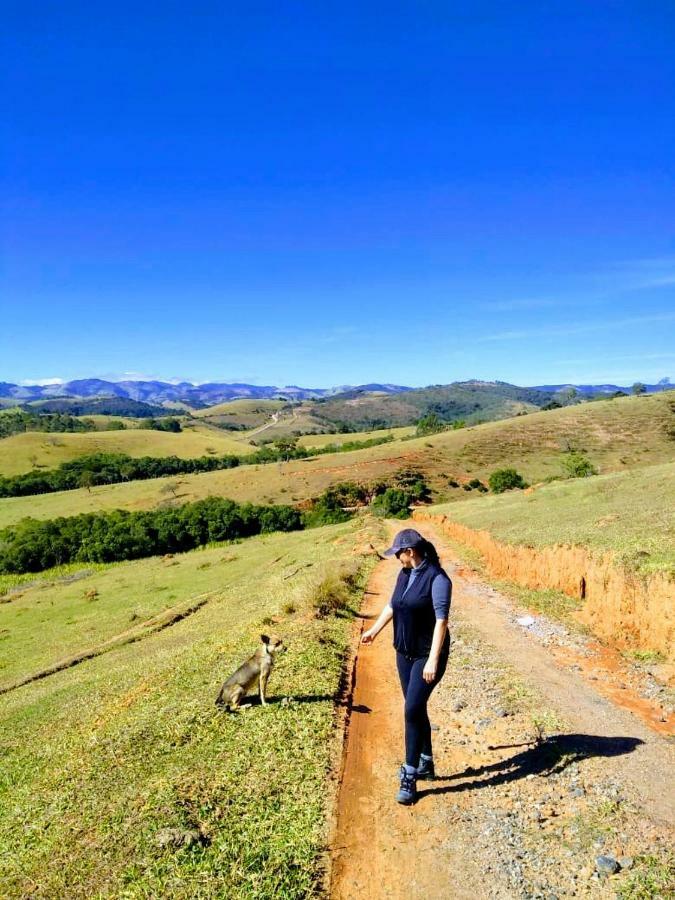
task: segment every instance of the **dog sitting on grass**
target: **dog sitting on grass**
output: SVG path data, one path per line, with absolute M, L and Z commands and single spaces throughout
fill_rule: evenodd
M 277 654 L 284 653 L 287 649 L 280 637 L 261 634 L 261 645 L 252 656 L 243 663 L 224 683 L 216 700 L 216 705 L 228 708 L 233 711 L 250 707 L 251 703 L 241 706 L 241 700 L 258 685 L 261 704 L 266 705 L 265 694 L 267 683 Z

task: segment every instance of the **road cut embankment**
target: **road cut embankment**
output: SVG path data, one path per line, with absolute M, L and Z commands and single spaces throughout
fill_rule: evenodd
M 490 574 L 535 589 L 556 589 L 584 603 L 575 615 L 579 621 L 588 626 L 598 638 L 621 649 L 646 650 L 660 652 L 670 663 L 675 663 L 675 583 L 665 574 L 641 575 L 619 565 L 611 553 L 594 553 L 582 547 L 557 545 L 539 548 L 501 543 L 488 532 L 473 530 L 442 515 L 416 508 L 412 516 L 419 522 L 430 521 L 452 539 L 479 552 Z

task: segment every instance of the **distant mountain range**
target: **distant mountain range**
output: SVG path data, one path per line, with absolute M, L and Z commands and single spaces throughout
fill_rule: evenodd
M 114 382 L 93 378 L 46 385 L 22 385 L 0 382 L 0 397 L 9 402 L 22 403 L 63 398 L 118 397 L 162 406 L 182 403 L 194 408 L 202 408 L 238 398 L 304 400 L 366 395 L 394 395 L 423 390 L 400 385 L 373 383 L 356 386 L 343 385 L 331 388 L 305 388 L 293 385 L 284 387 L 225 383 L 207 383 L 196 385 L 186 381 L 176 384 L 159 381 L 126 381 Z M 596 385 L 558 385 L 536 385 L 523 390 L 538 391 L 548 395 L 574 388 L 582 395 L 609 394 L 622 390 L 629 394 L 631 387 L 610 384 Z M 664 379 L 657 384 L 645 385 L 649 393 L 673 388 L 669 379 Z M 489 383 L 476 380 L 452 383 L 460 385 L 484 385 Z M 506 384 L 501 381 L 490 384 Z
M 94 378 L 47 385 L 22 385 L 0 382 L 0 398 L 8 398 L 24 403 L 33 401 L 66 398 L 116 397 L 155 404 L 165 404 L 184 403 L 194 408 L 201 408 L 234 399 L 271 399 L 282 398 L 290 400 L 318 399 L 354 390 L 362 392 L 392 394 L 412 390 L 407 387 L 388 384 L 368 384 L 357 387 L 343 386 L 331 388 L 305 388 L 294 385 L 283 387 L 230 383 L 207 383 L 196 385 L 186 381 L 176 384 L 157 381 L 130 381 L 112 382 Z

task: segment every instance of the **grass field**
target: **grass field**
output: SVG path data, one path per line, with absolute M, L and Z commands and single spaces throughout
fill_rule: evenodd
M 122 452 L 134 457 L 147 456 L 161 457 L 173 455 L 183 458 L 191 458 L 205 455 L 244 454 L 252 452 L 256 449 L 242 440 L 236 440 L 227 432 L 201 425 L 196 425 L 176 434 L 146 429 L 135 428 L 122 431 L 101 431 L 77 433 L 58 433 L 26 432 L 0 440 L 0 475 L 10 476 L 29 471 L 33 468 L 54 468 L 60 464 L 86 454 L 101 452 Z
M 539 547 L 558 544 L 578 545 L 602 551 L 612 551 L 633 568 L 643 572 L 664 571 L 675 573 L 675 462 L 627 471 L 542 485 L 532 493 L 512 491 L 499 495 L 483 496 L 462 504 L 452 503 L 432 507 L 430 511 L 448 516 L 451 520 L 475 529 L 488 531 L 501 542 Z
M 672 461 L 675 456 L 675 442 L 669 433 L 675 419 L 673 391 L 656 395 L 597 402 L 495 422 L 421 438 L 384 444 L 369 449 L 269 465 L 260 465 L 168 479 L 156 479 L 29 497 L 0 499 L 0 529 L 26 516 L 46 518 L 114 508 L 150 509 L 166 501 L 166 482 L 179 480 L 178 499 L 183 503 L 211 495 L 226 496 L 239 501 L 292 503 L 316 495 L 335 482 L 347 480 L 366 481 L 387 477 L 403 466 L 415 466 L 424 471 L 438 501 L 466 501 L 475 495 L 448 487 L 448 478 L 464 481 L 476 476 L 485 481 L 494 469 L 513 465 L 531 484 L 561 473 L 562 451 L 571 446 L 585 451 L 602 473 Z
M 392 434 L 395 440 L 412 435 L 415 431 L 415 426 L 402 427 L 344 434 L 310 434 L 301 436 L 298 442 L 300 446 L 310 448 L 322 448 L 331 444 L 341 445 L 351 441 L 362 441 L 386 437 Z
M 291 898 L 308 896 L 317 880 L 317 861 L 324 838 L 328 768 L 334 752 L 334 698 L 349 628 L 349 616 L 316 619 L 311 604 L 321 579 L 344 564 L 352 569 L 358 559 L 364 574 L 373 559 L 354 555 L 354 547 L 381 538 L 378 524 L 349 523 L 303 533 L 264 536 L 162 560 L 154 559 L 103 567 L 81 581 L 51 585 L 48 573 L 20 596 L 0 605 L 4 676 L 34 671 L 58 655 L 104 640 L 128 625 L 134 615 L 143 616 L 206 591 L 212 591 L 208 604 L 173 626 L 0 697 L 0 895 L 36 897 L 164 897 Z M 256 644 L 261 630 L 280 633 L 290 646 L 270 678 L 268 707 L 228 715 L 213 706 L 221 682 Z M 166 828 L 188 829 L 198 836 L 195 845 L 175 850 L 158 846 L 159 831 Z M 85 599 L 84 589 L 99 591 L 94 603 Z M 46 644 L 30 634 L 38 628 Z

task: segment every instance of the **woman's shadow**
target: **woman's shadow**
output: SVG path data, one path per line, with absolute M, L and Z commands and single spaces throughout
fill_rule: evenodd
M 611 757 L 631 753 L 644 741 L 630 737 L 605 737 L 582 734 L 562 734 L 551 736 L 532 745 L 527 745 L 528 749 L 497 762 L 477 768 L 469 767 L 462 772 L 447 776 L 436 776 L 442 780 L 473 779 L 460 783 L 418 790 L 418 796 L 479 789 L 509 783 L 533 775 L 551 775 L 559 773 L 573 763 L 592 757 Z M 489 747 L 495 751 L 510 747 Z

